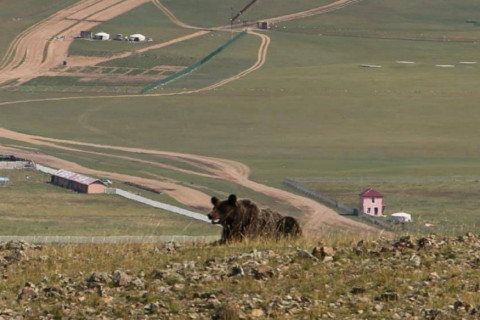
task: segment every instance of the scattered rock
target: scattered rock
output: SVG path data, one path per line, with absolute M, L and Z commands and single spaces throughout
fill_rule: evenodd
M 38 289 L 33 283 L 29 282 L 27 282 L 24 286 L 19 293 L 17 297 L 18 300 L 30 300 L 34 299 L 38 297 Z
M 383 301 L 387 302 L 390 301 L 394 301 L 398 300 L 398 294 L 394 292 L 385 292 L 375 297 L 375 300 L 379 301 Z
M 365 293 L 366 289 L 363 287 L 353 287 L 350 292 L 353 294 L 360 294 Z
M 267 265 L 261 265 L 259 266 L 258 266 L 253 269 L 254 275 L 256 279 L 261 279 L 270 278 L 274 276 L 274 272 L 273 268 Z
M 301 249 L 297 249 L 298 251 L 299 256 L 302 258 L 311 259 L 315 261 L 320 261 L 319 258 L 316 257 L 309 252 L 305 250 Z
M 265 316 L 265 312 L 261 309 L 253 309 L 251 313 L 251 316 L 255 318 L 261 317 Z
M 104 284 L 111 283 L 112 281 L 112 277 L 108 274 L 105 272 L 94 272 L 86 280 L 90 287 L 91 286 L 96 286 L 100 284 Z
M 121 270 L 115 270 L 112 275 L 112 279 L 115 286 L 119 287 L 127 286 L 129 285 L 131 281 L 131 277 L 128 274 Z

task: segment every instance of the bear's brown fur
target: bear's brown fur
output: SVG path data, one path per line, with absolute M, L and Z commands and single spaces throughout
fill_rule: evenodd
M 285 217 L 278 213 L 270 209 L 264 209 L 260 210 L 256 204 L 247 199 L 238 200 L 235 194 L 231 194 L 227 200 L 221 201 L 215 197 L 212 197 L 211 201 L 214 207 L 208 215 L 213 224 L 220 224 L 223 228 L 222 237 L 220 242 L 236 241 L 240 241 L 245 238 L 268 237 L 276 238 L 287 237 L 297 237 L 301 235 L 301 228 L 296 219 L 292 217 Z

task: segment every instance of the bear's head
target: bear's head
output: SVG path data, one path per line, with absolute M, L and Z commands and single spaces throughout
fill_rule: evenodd
M 225 225 L 228 218 L 236 214 L 238 205 L 237 204 L 237 199 L 236 195 L 232 194 L 226 199 L 228 200 L 220 201 L 218 198 L 214 197 L 211 198 L 211 202 L 214 207 L 208 215 L 209 220 L 210 219 L 212 224 L 218 224 Z

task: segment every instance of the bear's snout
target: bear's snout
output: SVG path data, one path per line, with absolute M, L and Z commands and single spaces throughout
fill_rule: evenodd
M 215 218 L 213 214 L 211 213 L 210 212 L 207 216 L 210 221 L 211 219 L 211 223 L 213 224 L 217 224 L 221 221 L 220 220 L 219 218 Z

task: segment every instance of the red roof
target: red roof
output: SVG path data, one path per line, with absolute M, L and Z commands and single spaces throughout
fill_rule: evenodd
M 52 175 L 56 176 L 70 180 L 77 182 L 84 185 L 89 185 L 95 183 L 103 183 L 97 179 L 79 174 L 62 169 L 61 169 L 56 172 Z
M 382 196 L 379 192 L 372 188 L 369 188 L 365 190 L 359 195 L 362 197 L 368 197 L 383 198 L 383 194 Z

